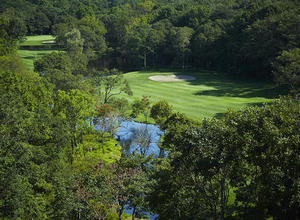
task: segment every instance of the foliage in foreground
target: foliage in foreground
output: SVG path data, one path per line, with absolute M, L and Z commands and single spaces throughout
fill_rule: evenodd
M 154 160 L 145 156 L 150 143 L 147 131 L 142 130 L 136 142 L 142 146 L 140 152 L 136 151 L 132 155 L 124 149 L 121 157 L 120 148 L 112 137 L 115 126 L 107 128 L 109 136 L 103 131 L 96 131 L 90 126 L 95 106 L 85 76 L 88 64 L 81 35 L 75 30 L 65 36 L 69 38 L 69 48 L 66 55 L 54 53 L 35 63 L 40 74 L 24 72 L 24 68 L 14 53 L 13 43 L 23 34 L 18 32 L 14 37 L 8 27 L 14 20 L 5 20 L 0 20 L 3 27 L 0 38 L 0 180 L 0 209 L 1 217 L 15 219 L 121 219 L 126 204 L 133 208 L 134 212 L 149 210 L 157 213 L 164 219 L 224 218 L 233 219 L 263 219 L 271 217 L 279 219 L 300 218 L 299 208 L 299 141 L 300 128 L 299 98 L 283 97 L 276 103 L 259 108 L 255 107 L 239 112 L 230 111 L 220 120 L 213 119 L 204 121 L 200 125 L 180 113 L 172 113 L 172 109 L 167 103 L 161 102 L 150 108 L 149 98 L 145 97 L 135 102 L 133 112 L 148 117 L 150 112 L 154 119 L 166 132 L 162 141 L 160 158 L 164 155 L 164 150 L 168 151 L 168 158 Z M 283 52 L 277 59 L 277 70 L 287 75 L 288 80 L 298 72 L 298 61 L 293 59 L 300 52 L 296 49 Z M 188 52 L 187 46 L 191 31 L 185 28 L 181 30 L 190 32 L 184 37 L 184 33 L 178 34 L 185 39 L 185 44 L 177 53 Z M 102 88 L 108 92 L 120 85 L 112 79 L 105 82 Z M 126 103 L 109 97 L 106 101 L 113 105 L 125 107 Z M 113 108 L 98 108 L 98 116 L 106 119 L 106 111 Z M 117 93 L 124 91 L 130 92 L 124 80 L 125 89 L 120 89 Z M 65 82 L 70 82 L 69 86 L 64 86 Z M 60 64 L 53 67 L 49 64 Z
M 112 219 L 121 218 L 126 203 L 136 211 L 149 210 L 159 214 L 162 219 L 218 218 L 225 217 L 229 219 L 266 218 L 286 218 L 299 217 L 299 177 L 297 171 L 299 167 L 299 144 L 300 124 L 299 99 L 285 96 L 275 103 L 261 107 L 252 107 L 240 112 L 230 111 L 220 120 L 213 119 L 204 121 L 200 124 L 191 120 L 180 113 L 172 113 L 172 108 L 165 102 L 156 103 L 150 110 L 149 100 L 144 98 L 146 105 L 137 105 L 140 114 L 150 113 L 166 132 L 162 141 L 162 158 L 164 149 L 168 151 L 168 158 L 154 160 L 139 153 L 123 155 L 120 160 L 120 149 L 112 138 L 113 130 L 107 130 L 110 135 L 102 136 L 103 132 L 96 132 L 86 123 L 93 112 L 93 102 L 88 94 L 78 89 L 57 90 L 46 78 L 33 73 L 19 72 L 2 69 L 0 73 L 1 104 L 0 119 L 1 148 L 0 153 L 1 202 L 0 211 L 3 216 L 11 218 L 39 218 L 44 219 L 59 218 Z M 103 106 L 97 110 L 100 118 L 114 110 Z
M 289 97 L 283 97 L 273 104 L 260 107 L 252 107 L 240 112 L 229 111 L 222 120 L 204 120 L 201 126 L 181 126 L 177 123 L 177 129 L 169 129 L 165 135 L 163 146 L 169 150 L 169 157 L 158 161 L 155 168 L 155 173 L 153 178 L 157 181 L 151 196 L 151 204 L 154 210 L 162 219 L 181 219 L 206 218 L 251 219 L 255 218 L 264 219 L 271 217 L 278 219 L 284 219 L 299 218 L 300 214 L 298 208 L 300 203 L 299 182 L 299 168 L 300 152 L 299 148 L 300 138 L 300 116 L 299 99 L 293 99 Z
M 88 201 L 89 209 L 86 209 L 86 201 L 80 195 L 82 188 L 80 184 L 97 163 L 101 160 L 108 164 L 117 161 L 121 157 L 120 149 L 115 140 L 109 138 L 105 140 L 104 146 L 108 153 L 104 155 L 99 147 L 100 132 L 95 132 L 88 122 L 89 118 L 93 115 L 94 102 L 89 94 L 81 90 L 76 89 L 56 90 L 54 85 L 44 77 L 37 74 L 24 72 L 23 66 L 13 60 L 18 60 L 13 53 L 6 56 L 1 56 L 0 75 L 0 164 L 0 210 L 1 216 L 13 219 L 25 219 L 29 218 L 44 219 L 50 219 L 77 218 L 81 216 L 91 219 L 94 215 L 94 211 L 100 208 L 94 207 L 92 202 Z M 117 211 L 105 212 L 113 216 Z M 107 209 L 102 207 L 102 211 Z

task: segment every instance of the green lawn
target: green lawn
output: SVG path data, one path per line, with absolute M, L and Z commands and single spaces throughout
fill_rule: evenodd
M 37 36 L 27 36 L 25 37 L 25 41 L 20 42 L 19 45 L 22 46 L 37 46 L 46 45 L 42 43 L 45 41 L 51 41 L 56 40 L 54 39 L 56 38 L 51 35 L 39 35 Z
M 281 88 L 277 88 L 274 84 L 261 81 L 249 80 L 237 80 L 225 75 L 207 71 L 183 72 L 138 71 L 125 74 L 125 78 L 128 80 L 134 95 L 128 98 L 132 101 L 136 98 L 141 98 L 143 95 L 150 96 L 153 103 L 163 99 L 167 100 L 174 108 L 175 111 L 182 112 L 195 119 L 200 119 L 216 116 L 220 116 L 229 109 L 233 109 L 238 110 L 250 105 L 258 105 L 264 102 L 269 102 L 276 98 L 281 94 L 285 93 L 285 89 Z M 196 77 L 196 81 L 184 82 L 157 82 L 148 79 L 149 76 L 158 75 L 170 75 L 172 74 L 184 74 Z
M 56 39 L 53 36 L 49 35 L 39 35 L 37 36 L 27 36 L 25 37 L 25 41 L 19 43 L 18 45 L 21 46 L 33 46 L 32 48 L 28 49 L 19 49 L 18 52 L 19 55 L 22 59 L 24 63 L 29 70 L 33 70 L 34 66 L 33 67 L 34 60 L 38 59 L 44 55 L 53 52 L 57 50 L 49 49 L 49 44 L 43 44 L 44 41 L 52 41 Z M 40 47 L 35 48 L 34 46 L 45 46 L 44 49 Z
M 139 71 L 125 74 L 125 77 L 129 82 L 134 94 L 129 100 L 132 101 L 136 98 L 140 98 L 144 95 L 151 96 L 152 103 L 165 99 L 173 106 L 175 111 L 182 112 L 195 119 L 201 119 L 214 116 L 220 116 L 230 108 L 237 110 L 250 105 L 254 105 L 272 101 L 273 99 L 286 92 L 283 88 L 277 88 L 274 84 L 255 80 L 238 80 L 225 75 L 207 71 L 187 71 L 183 72 L 161 71 Z M 46 54 L 56 51 L 47 48 L 46 44 L 44 50 L 18 50 L 18 53 L 29 70 L 33 70 L 33 64 L 34 60 L 39 58 Z M 170 75 L 172 74 L 186 74 L 196 77 L 196 81 L 184 82 L 158 82 L 149 80 L 148 77 L 155 75 Z M 43 45 L 42 41 L 54 40 L 54 37 L 50 35 L 42 35 L 38 36 L 28 36 L 26 41 L 19 45 L 38 46 Z
M 34 64 L 34 60 L 41 58 L 43 55 L 48 54 L 57 50 L 18 50 L 18 53 L 21 58 L 22 58 L 23 62 L 29 70 L 33 70 L 34 67 L 33 62 Z

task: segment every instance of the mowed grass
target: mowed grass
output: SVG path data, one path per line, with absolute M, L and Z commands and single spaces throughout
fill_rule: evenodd
M 52 50 L 47 49 L 43 50 L 18 50 L 18 53 L 21 58 L 22 58 L 23 62 L 26 66 L 28 70 L 33 70 L 34 68 L 34 62 L 35 60 L 40 58 L 46 54 L 48 54 L 56 51 L 58 50 Z
M 139 71 L 125 74 L 125 77 L 129 82 L 134 94 L 132 97 L 125 96 L 132 102 L 136 98 L 140 98 L 143 96 L 151 96 L 152 103 L 165 99 L 173 106 L 174 110 L 184 113 L 193 118 L 199 120 L 215 116 L 219 117 L 229 109 L 238 110 L 250 105 L 258 105 L 265 102 L 270 102 L 279 97 L 280 94 L 286 94 L 286 89 L 276 87 L 274 84 L 263 81 L 253 80 L 245 80 L 237 79 L 219 73 L 208 71 Z M 18 50 L 18 53 L 29 70 L 33 70 L 33 66 L 34 60 L 38 59 L 45 55 L 55 51 L 50 49 L 45 44 L 45 49 L 33 50 Z M 147 79 L 152 75 L 170 75 L 172 74 L 184 74 L 196 77 L 196 81 L 182 82 L 157 82 Z M 19 45 L 36 46 L 44 45 L 42 41 L 54 40 L 54 37 L 50 35 L 41 35 L 39 36 L 28 36 L 24 42 Z
M 18 51 L 19 56 L 21 57 L 28 70 L 33 70 L 34 68 L 34 62 L 35 60 L 40 58 L 45 55 L 53 52 L 58 50 L 49 49 L 49 44 L 43 44 L 44 41 L 52 41 L 56 38 L 51 35 L 38 35 L 36 36 L 26 36 L 24 41 L 18 43 L 19 46 L 33 46 L 29 48 L 31 49 L 24 49 L 20 48 Z M 39 46 L 40 47 L 35 47 L 35 46 Z
M 35 36 L 26 36 L 24 41 L 18 43 L 20 44 L 17 45 L 24 46 L 37 46 L 46 45 L 42 43 L 45 41 L 54 41 L 55 39 L 56 38 L 51 35 L 39 35 Z
M 286 90 L 283 88 L 278 88 L 274 84 L 256 80 L 241 80 L 235 79 L 226 75 L 208 71 L 186 71 L 182 72 L 178 71 L 174 72 L 168 71 L 139 71 L 125 74 L 125 78 L 128 80 L 134 95 L 128 98 L 132 101 L 136 98 L 140 98 L 143 96 L 151 96 L 150 100 L 154 103 L 160 100 L 167 100 L 173 107 L 175 111 L 184 113 L 190 117 L 199 120 L 215 116 L 219 117 L 229 109 L 239 110 L 250 105 L 259 105 L 265 102 L 270 102 L 279 97 L 280 94 L 285 94 Z M 151 76 L 156 75 L 171 75 L 174 74 L 181 74 L 190 75 L 196 77 L 196 81 L 176 82 L 158 82 L 147 79 Z

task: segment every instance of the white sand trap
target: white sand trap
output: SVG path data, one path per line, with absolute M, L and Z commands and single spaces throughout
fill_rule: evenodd
M 49 40 L 51 41 L 44 41 L 41 43 L 46 44 L 53 44 L 57 42 L 53 40 Z
M 150 80 L 162 82 L 172 82 L 187 81 L 191 81 L 196 79 L 195 77 L 187 75 L 157 75 L 149 77 Z

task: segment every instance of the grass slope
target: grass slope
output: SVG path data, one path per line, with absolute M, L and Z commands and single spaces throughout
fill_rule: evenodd
M 128 98 L 132 101 L 136 98 L 140 98 L 143 96 L 151 96 L 150 100 L 154 103 L 160 100 L 165 99 L 173 106 L 175 111 L 181 112 L 195 119 L 200 119 L 216 116 L 220 116 L 229 109 L 239 110 L 246 106 L 259 104 L 265 102 L 269 102 L 276 98 L 281 94 L 286 92 L 283 88 L 277 88 L 274 84 L 253 80 L 238 80 L 222 74 L 218 74 L 214 72 L 206 71 L 171 72 L 149 71 L 139 71 L 125 74 L 125 78 L 128 80 L 134 95 Z M 172 74 L 184 74 L 196 77 L 196 81 L 182 82 L 157 82 L 148 79 L 149 76 L 158 75 L 170 75 Z

